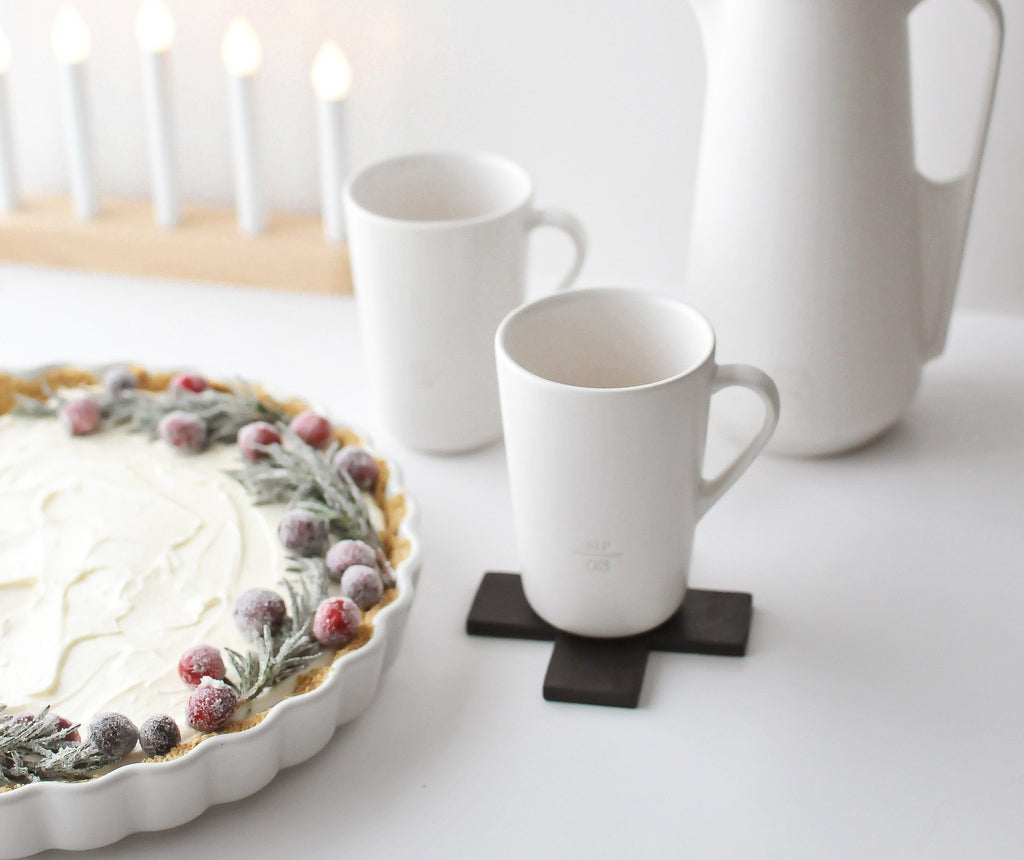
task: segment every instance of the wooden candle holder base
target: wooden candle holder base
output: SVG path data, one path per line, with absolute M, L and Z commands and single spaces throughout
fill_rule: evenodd
M 4 261 L 185 280 L 194 280 L 330 294 L 352 293 L 347 245 L 327 242 L 318 217 L 280 213 L 271 216 L 266 232 L 252 238 L 239 233 L 234 209 L 207 207 L 184 207 L 181 225 L 166 230 L 155 225 L 151 203 L 129 199 L 104 200 L 98 218 L 86 221 L 75 218 L 67 197 L 37 197 L 24 200 L 16 212 L 0 215 L 0 260 Z

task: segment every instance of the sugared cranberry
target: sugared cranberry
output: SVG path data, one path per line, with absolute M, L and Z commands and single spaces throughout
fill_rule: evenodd
M 272 634 L 279 632 L 286 618 L 286 607 L 282 598 L 274 591 L 263 588 L 251 588 L 240 594 L 234 605 L 233 616 L 236 625 L 241 632 L 251 638 L 259 637 L 265 627 L 269 627 Z
M 342 540 L 332 545 L 327 552 L 326 561 L 329 574 L 334 580 L 339 580 L 346 569 L 353 565 L 364 565 L 372 567 L 376 564 L 376 551 L 363 541 L 355 540 Z
M 170 446 L 183 453 L 196 453 L 202 450 L 205 444 L 207 433 L 205 423 L 196 415 L 179 410 L 168 413 L 158 423 L 158 434 Z
M 111 395 L 116 397 L 124 392 L 137 389 L 138 383 L 136 376 L 126 367 L 121 366 L 112 368 L 105 373 L 103 380 L 104 388 Z
M 328 522 L 308 510 L 297 509 L 287 511 L 279 522 L 278 535 L 283 546 L 289 551 L 303 557 L 322 556 L 325 552 L 329 541 Z
M 178 674 L 186 684 L 193 687 L 197 686 L 203 677 L 211 677 L 217 680 L 221 680 L 225 677 L 226 669 L 220 651 L 213 646 L 206 644 L 200 644 L 186 649 L 181 658 L 178 665 Z
M 265 458 L 267 454 L 260 447 L 282 442 L 280 435 L 274 426 L 265 421 L 256 421 L 242 427 L 239 431 L 237 437 L 238 446 L 245 458 L 251 462 L 256 462 Z
M 181 372 L 174 376 L 170 382 L 168 388 L 173 391 L 180 392 L 200 393 L 206 390 L 210 387 L 208 381 L 203 377 L 197 374 L 185 372 Z
M 102 418 L 102 409 L 98 401 L 91 397 L 85 396 L 65 402 L 59 410 L 59 418 L 72 435 L 85 435 L 93 432 L 99 425 Z
M 365 491 L 372 491 L 377 480 L 379 471 L 376 461 L 363 449 L 357 446 L 345 446 L 336 453 L 333 462 L 334 466 L 339 472 L 346 471 L 358 488 Z
M 56 726 L 58 730 L 66 731 L 72 728 L 73 723 L 65 717 L 58 716 Z M 79 731 L 76 729 L 65 734 L 63 740 L 69 742 L 80 742 L 81 738 Z
M 352 599 L 361 610 L 365 611 L 378 603 L 383 595 L 383 586 L 380 575 L 375 568 L 360 564 L 356 564 L 347 568 L 341 578 L 341 590 L 343 595 Z
M 136 726 L 126 717 L 118 713 L 109 712 L 99 715 L 89 726 L 89 739 L 101 752 L 109 756 L 120 759 L 133 750 L 139 738 L 139 732 Z
M 348 597 L 330 597 L 320 603 L 315 613 L 312 628 L 313 635 L 323 646 L 331 648 L 340 648 L 354 637 L 361 623 L 361 612 L 355 602 Z
M 226 727 L 233 717 L 237 704 L 237 695 L 225 682 L 205 677 L 188 699 L 186 708 L 187 720 L 190 727 L 202 732 L 214 732 Z
M 323 448 L 331 437 L 332 428 L 330 422 L 322 416 L 307 409 L 295 416 L 290 423 L 290 429 L 300 438 L 310 446 L 316 448 Z
M 147 756 L 152 757 L 166 755 L 180 742 L 181 737 L 178 725 L 170 716 L 163 714 L 148 718 L 141 726 L 139 732 L 139 739 L 140 745 Z

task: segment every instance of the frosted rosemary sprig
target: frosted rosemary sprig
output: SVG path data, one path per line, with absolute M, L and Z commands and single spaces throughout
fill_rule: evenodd
M 250 386 L 243 382 L 237 382 L 231 391 L 223 392 L 210 388 L 198 393 L 186 392 L 167 392 L 156 396 L 135 390 L 124 391 L 115 396 L 107 396 L 101 402 L 104 419 L 114 426 L 122 426 L 129 432 L 147 433 L 155 439 L 160 421 L 170 412 L 181 411 L 201 417 L 206 427 L 207 443 L 235 443 L 240 428 L 255 421 L 281 421 L 287 419 L 285 413 L 261 400 Z
M 328 597 L 328 583 L 329 575 L 324 561 L 318 558 L 308 558 L 289 556 L 286 568 L 287 573 L 281 580 L 291 612 L 285 626 L 296 627 L 296 619 L 312 617 L 320 603 Z
M 59 406 L 50 400 L 44 401 L 40 401 L 20 394 L 16 394 L 14 412 L 23 415 L 31 417 L 52 417 L 57 413 Z
M 327 572 L 322 560 L 295 558 L 289 560 L 288 571 L 294 575 L 281 580 L 287 596 L 289 611 L 281 631 L 275 635 L 267 625 L 245 654 L 225 648 L 238 680 L 228 682 L 237 691 L 239 703 L 252 701 L 264 692 L 307 666 L 321 654 L 323 648 L 310 634 L 314 614 L 318 605 L 327 595 Z
M 45 709 L 30 719 L 24 719 L 6 714 L 6 707 L 0 704 L 0 785 L 10 786 L 45 780 L 75 780 L 89 777 L 99 770 L 115 763 L 118 759 L 105 755 L 90 742 L 83 743 L 67 739 L 79 727 L 72 725 L 60 725 L 59 717 Z
M 67 399 L 57 395 L 51 388 L 44 375 L 39 381 L 45 398 L 41 401 L 31 397 L 17 393 L 14 395 L 15 405 L 12 412 L 32 417 L 54 417 L 58 412 L 60 407 Z
M 39 779 L 68 781 L 88 778 L 100 770 L 120 761 L 121 759 L 105 754 L 90 742 L 71 744 L 44 757 L 33 765 L 33 772 Z
M 104 391 L 90 394 L 100 405 L 103 420 L 113 426 L 123 427 L 129 432 L 145 433 L 156 439 L 159 422 L 170 412 L 180 411 L 195 415 L 204 421 L 207 443 L 235 443 L 238 431 L 245 425 L 257 421 L 277 422 L 287 420 L 286 413 L 262 400 L 250 385 L 237 380 L 230 390 L 225 392 L 210 388 L 198 393 L 169 390 L 158 394 L 131 389 L 114 394 Z M 47 400 L 40 401 L 17 394 L 15 412 L 31 417 L 51 417 L 59 413 L 61 408 L 70 399 L 60 393 L 46 390 Z
M 31 755 L 44 755 L 67 743 L 67 737 L 75 731 L 77 726 L 60 726 L 58 716 L 49 713 L 49 709 L 45 708 L 31 719 L 26 719 L 21 715 L 11 715 L 6 713 L 6 706 L 0 703 L 0 757 L 16 752 Z
M 285 444 L 273 444 L 260 448 L 266 456 L 256 462 L 247 462 L 242 469 L 228 473 L 243 485 L 256 504 L 277 503 L 308 510 L 327 520 L 332 531 L 339 533 L 342 538 L 362 540 L 375 548 L 381 548 L 380 539 L 372 525 L 361 493 L 347 473 L 332 466 L 332 460 L 339 447 L 336 441 L 325 453 L 311 447 L 282 423 L 277 428 Z

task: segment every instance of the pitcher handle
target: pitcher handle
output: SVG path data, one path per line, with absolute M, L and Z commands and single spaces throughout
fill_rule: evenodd
M 929 359 L 941 354 L 944 348 L 963 256 L 969 222 L 983 153 L 990 123 L 1001 62 L 1005 33 L 1004 15 L 998 0 L 975 0 L 989 11 L 996 33 L 996 44 L 990 60 L 985 108 L 967 169 L 962 175 L 947 182 L 935 182 L 919 174 L 918 210 L 921 235 L 921 258 L 924 289 L 922 342 L 924 357 Z
M 586 255 L 587 243 L 585 229 L 578 218 L 568 211 L 556 208 L 535 209 L 530 212 L 527 223 L 527 229 L 531 231 L 539 227 L 553 227 L 562 231 L 569 237 L 573 244 L 575 253 L 575 259 L 566 275 L 557 283 L 553 290 L 555 292 L 561 291 L 569 287 L 574 281 L 580 272 Z
M 751 390 L 761 398 L 765 409 L 764 421 L 758 433 L 727 467 L 711 480 L 702 478 L 699 485 L 696 510 L 698 521 L 707 511 L 735 482 L 750 465 L 772 436 L 779 419 L 779 395 L 776 385 L 768 375 L 755 367 L 739 364 L 717 366 L 711 386 L 712 394 L 730 386 L 740 386 Z

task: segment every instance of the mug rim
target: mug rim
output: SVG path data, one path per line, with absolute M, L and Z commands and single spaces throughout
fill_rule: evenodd
M 494 342 L 498 357 L 518 372 L 538 383 L 568 392 L 584 392 L 590 394 L 619 394 L 627 392 L 640 392 L 666 386 L 691 376 L 714 359 L 716 344 L 715 330 L 706 316 L 690 304 L 672 295 L 645 288 L 616 286 L 599 286 L 571 290 L 546 296 L 524 303 L 507 314 L 496 330 Z M 649 303 L 672 308 L 674 312 L 681 312 L 703 329 L 707 337 L 708 345 L 695 360 L 673 374 L 647 382 L 628 386 L 602 387 L 577 385 L 548 378 L 530 370 L 513 357 L 507 346 L 509 330 L 524 317 L 558 304 L 587 300 L 589 294 L 617 295 L 638 298 Z
M 361 167 L 346 181 L 343 191 L 344 200 L 364 216 L 373 220 L 410 229 L 432 230 L 465 226 L 499 220 L 529 204 L 533 196 L 534 186 L 531 176 L 523 167 L 505 156 L 485 151 L 453 149 L 429 149 L 402 153 L 382 158 Z M 525 191 L 517 197 L 514 203 L 483 214 L 462 218 L 424 220 L 400 218 L 383 214 L 363 204 L 357 197 L 357 184 L 365 181 L 372 173 L 390 168 L 403 163 L 435 161 L 457 159 L 504 170 L 513 174 L 523 183 Z

